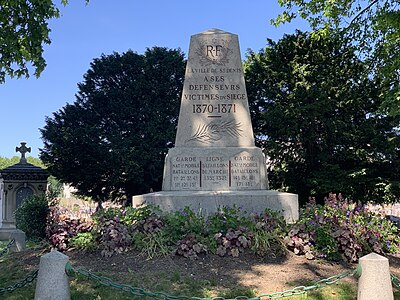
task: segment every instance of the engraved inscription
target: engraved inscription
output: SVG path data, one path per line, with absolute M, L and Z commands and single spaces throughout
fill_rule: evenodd
M 244 189 L 250 189 L 255 187 L 259 183 L 260 179 L 260 168 L 258 159 L 255 156 L 243 154 L 234 157 L 231 163 L 232 185 L 237 188 Z
M 172 189 L 177 190 L 218 190 L 229 189 L 238 190 L 259 188 L 260 184 L 261 176 L 260 172 L 261 164 L 260 158 L 246 152 L 231 156 L 219 155 L 209 155 L 200 157 L 182 156 L 175 157 L 171 164 L 172 176 Z
M 202 175 L 203 181 L 205 185 L 217 186 L 221 187 L 222 186 L 227 186 L 229 177 L 229 163 L 224 157 L 218 156 L 210 156 L 204 158 L 202 164 Z
M 197 157 L 185 156 L 177 156 L 172 163 L 172 185 L 174 189 L 183 190 L 195 189 L 200 187 L 199 183 L 200 175 L 200 161 Z

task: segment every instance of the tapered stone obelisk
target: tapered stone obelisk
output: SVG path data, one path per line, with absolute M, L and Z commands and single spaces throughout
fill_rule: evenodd
M 163 185 L 163 190 L 177 191 L 182 190 L 202 191 L 235 190 L 259 190 L 268 188 L 265 160 L 264 156 L 260 148 L 255 147 L 252 127 L 237 35 L 215 29 L 191 36 L 189 53 L 182 96 L 175 147 L 169 151 L 166 161 Z
M 287 220 L 296 220 L 298 216 L 298 204 L 297 195 L 277 192 L 268 190 L 268 183 L 265 159 L 261 149 L 255 146 L 238 40 L 238 36 L 218 29 L 211 29 L 191 37 L 176 138 L 175 147 L 169 150 L 165 162 L 162 192 L 133 197 L 134 206 L 144 202 L 155 204 L 165 209 L 172 210 L 188 207 L 207 213 L 215 212 L 222 206 L 239 206 L 248 212 L 262 212 L 266 207 L 282 211 Z

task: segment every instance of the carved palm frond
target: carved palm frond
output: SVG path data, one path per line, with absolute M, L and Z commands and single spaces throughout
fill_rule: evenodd
M 227 121 L 213 121 L 207 124 L 203 124 L 199 125 L 196 132 L 190 139 L 186 140 L 186 142 L 192 141 L 194 140 L 203 143 L 210 144 L 219 140 L 227 135 L 233 137 L 240 137 L 243 130 L 241 128 L 242 124 L 233 120 Z

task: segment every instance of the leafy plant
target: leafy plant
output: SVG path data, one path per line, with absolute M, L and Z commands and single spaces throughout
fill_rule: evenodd
M 256 255 L 261 257 L 268 256 L 276 257 L 277 256 L 284 256 L 287 251 L 286 246 L 284 242 L 284 237 L 287 233 L 287 225 L 282 215 L 277 212 L 273 211 L 269 209 L 266 209 L 263 214 L 253 216 L 254 220 L 254 224 L 252 240 L 252 250 Z
M 165 220 L 166 226 L 165 228 L 166 232 L 170 238 L 172 243 L 176 243 L 179 239 L 180 240 L 184 237 L 189 233 L 193 235 L 197 235 L 201 236 L 206 234 L 206 226 L 204 217 L 199 214 L 196 214 L 194 211 L 187 207 L 182 210 L 176 211 L 172 213 L 166 215 Z
M 133 244 L 136 249 L 140 250 L 141 254 L 147 259 L 151 259 L 158 256 L 164 256 L 170 253 L 170 250 L 168 246 L 168 238 L 163 230 L 152 232 L 139 232 L 133 235 Z
M 93 219 L 97 222 L 104 220 L 112 219 L 117 218 L 121 219 L 123 217 L 124 213 L 122 209 L 117 207 L 110 207 L 106 209 L 101 209 L 95 212 L 92 216 Z
M 25 232 L 26 236 L 31 239 L 39 238 L 40 239 L 46 237 L 46 223 L 47 217 L 49 213 L 49 208 L 48 201 L 45 195 L 32 195 L 25 200 L 16 210 L 15 215 L 17 228 L 18 228 Z
M 312 238 L 310 233 L 305 230 L 304 224 L 297 224 L 293 226 L 284 240 L 286 245 L 288 249 L 292 251 L 297 255 L 306 255 L 307 259 L 314 259 L 315 257 L 312 250 L 311 246 L 312 246 L 314 241 Z
M 251 248 L 251 239 L 252 237 L 250 233 L 248 233 L 247 229 L 243 227 L 239 227 L 237 230 L 229 229 L 227 230 L 226 234 L 220 233 L 215 234 L 214 238 L 217 244 L 217 249 L 216 254 L 220 256 L 227 256 L 225 255 L 236 257 L 247 248 Z
M 169 238 L 164 230 L 165 226 L 163 218 L 160 213 L 160 211 L 157 207 L 151 206 L 145 206 L 135 209 L 127 210 L 122 219 L 126 224 L 129 224 L 129 230 L 132 237 L 132 243 L 134 248 L 140 251 L 142 255 L 148 259 L 158 256 L 162 256 L 170 253 L 169 244 Z
M 134 232 L 138 232 L 148 234 L 150 234 L 158 232 L 164 227 L 164 223 L 160 216 L 155 215 L 151 215 L 145 219 L 141 220 L 134 224 L 131 228 Z
M 111 219 L 105 219 L 97 224 L 97 232 L 99 235 L 99 241 L 101 250 L 101 254 L 106 257 L 109 257 L 116 253 L 126 252 L 131 245 L 132 239 L 130 233 L 129 235 L 128 227 L 117 218 Z
M 280 213 L 267 208 L 264 212 L 263 214 L 257 215 L 257 214 L 253 216 L 255 224 L 256 229 L 260 230 L 269 231 L 278 231 L 281 233 L 286 233 L 287 229 L 287 225 L 284 219 L 284 218 Z
M 175 254 L 183 256 L 187 258 L 196 258 L 201 254 L 207 254 L 208 250 L 207 251 L 207 246 L 199 242 L 194 234 L 190 233 L 192 234 L 187 234 L 184 238 L 184 239 L 178 241 L 177 246 L 175 252 Z
M 157 206 L 149 205 L 144 205 L 146 206 L 141 206 L 137 208 L 131 207 L 127 207 L 122 211 L 121 220 L 124 223 L 129 226 L 135 224 L 140 221 L 144 220 L 149 217 L 153 215 L 154 216 L 155 215 L 159 216 L 161 215 L 161 211 Z
M 236 229 L 240 227 L 247 227 L 251 226 L 251 220 L 245 217 L 244 214 L 239 207 L 235 206 L 233 207 L 221 207 L 219 212 L 209 215 L 207 219 L 206 224 L 207 228 L 210 233 L 219 233 L 219 232 L 223 234 L 227 233 L 229 229 Z
M 80 220 L 81 219 L 73 219 L 68 216 L 68 212 L 67 210 L 57 206 L 52 206 L 49 213 L 46 226 L 46 235 L 51 245 L 59 250 L 67 250 L 70 246 L 70 240 L 78 234 L 80 233 L 91 232 L 93 228 L 92 222 Z
M 77 235 L 70 239 L 69 244 L 73 247 L 82 250 L 90 251 L 94 251 L 97 247 L 97 244 L 96 237 L 93 232 L 82 232 L 77 234 Z
M 300 255 L 306 254 L 307 258 L 312 259 L 316 256 L 326 258 L 332 260 L 338 260 L 342 258 L 350 262 L 357 262 L 360 257 L 372 251 L 379 253 L 400 253 L 400 238 L 396 226 L 382 216 L 370 212 L 363 206 L 358 206 L 354 203 L 338 195 L 330 193 L 325 199 L 324 205 L 317 205 L 312 198 L 303 211 L 302 216 L 298 223 L 293 226 L 285 240 L 289 249 Z

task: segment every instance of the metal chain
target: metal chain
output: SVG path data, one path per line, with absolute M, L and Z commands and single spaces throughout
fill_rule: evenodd
M 292 289 L 281 292 L 277 292 L 270 294 L 263 294 L 257 297 L 250 298 L 246 296 L 241 296 L 231 299 L 226 299 L 222 297 L 206 298 L 179 296 L 173 296 L 160 292 L 150 292 L 143 289 L 124 284 L 119 284 L 106 277 L 96 275 L 84 269 L 74 269 L 70 263 L 66 263 L 66 272 L 68 276 L 74 276 L 79 274 L 85 277 L 96 281 L 104 286 L 113 287 L 137 296 L 147 296 L 159 300 L 181 300 L 185 299 L 190 300 L 260 300 L 264 298 L 269 299 L 275 299 L 304 294 L 308 291 L 324 287 L 331 285 L 348 276 L 357 276 L 361 270 L 358 267 L 352 271 L 347 271 L 341 274 L 317 281 L 314 285 L 306 287 L 307 286 L 299 286 Z
M 398 278 L 393 274 L 391 274 L 391 280 L 393 285 L 398 289 L 400 289 L 400 279 Z
M 6 254 L 11 246 L 15 244 L 15 240 L 13 239 L 11 240 L 10 240 L 5 248 L 1 251 L 0 252 L 0 257 L 1 257 Z
M 8 287 L 2 288 L 0 288 L 0 295 L 11 293 L 17 289 L 21 288 L 28 284 L 32 282 L 37 278 L 39 270 L 35 270 L 22 280 L 20 282 L 16 283 L 15 284 Z
M 277 292 L 270 294 L 263 294 L 259 296 L 259 299 L 265 298 L 268 299 L 276 299 L 298 295 L 304 294 L 309 291 L 325 287 L 336 283 L 342 279 L 349 276 L 358 276 L 360 271 L 358 265 L 357 268 L 352 271 L 347 271 L 343 273 L 338 275 L 332 276 L 328 278 L 320 280 L 314 283 L 314 285 L 308 286 L 299 286 L 292 289 L 281 292 Z

